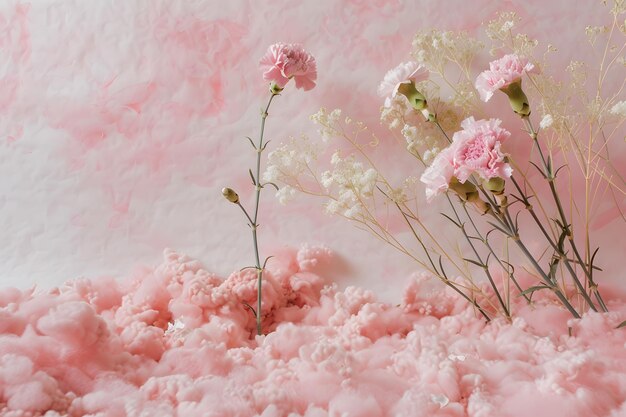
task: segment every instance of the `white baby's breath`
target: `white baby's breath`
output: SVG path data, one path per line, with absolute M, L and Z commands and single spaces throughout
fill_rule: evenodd
M 330 139 L 336 136 L 340 133 L 337 127 L 337 124 L 341 116 L 341 109 L 335 109 L 330 112 L 325 108 L 322 107 L 317 113 L 313 114 L 310 118 L 313 122 L 319 126 L 319 130 L 318 131 L 322 139 L 322 141 L 326 142 Z
M 290 201 L 293 200 L 296 194 L 296 190 L 292 187 L 288 185 L 281 187 L 276 193 L 276 196 L 279 201 L 280 204 L 285 205 Z
M 374 168 L 366 169 L 361 162 L 356 161 L 353 155 L 343 158 L 339 152 L 335 152 L 331 158 L 332 169 L 322 173 L 320 179 L 321 184 L 329 194 L 335 196 L 331 201 L 326 204 L 326 211 L 333 214 L 338 213 L 348 218 L 355 219 L 362 215 L 363 207 L 362 202 L 372 198 L 378 178 L 378 174 Z
M 610 111 L 611 114 L 616 115 L 622 117 L 626 117 L 626 101 L 621 101 L 612 106 L 612 107 Z
M 299 139 L 291 138 L 288 143 L 280 144 L 280 146 L 268 154 L 266 171 L 262 174 L 264 182 L 271 182 L 275 183 L 281 181 L 285 182 L 286 179 L 292 178 L 296 178 L 309 169 L 311 163 L 318 158 L 319 148 L 308 137 L 303 135 Z
M 540 122 L 540 128 L 542 129 L 546 129 L 550 127 L 553 123 L 553 118 L 550 114 L 545 114 Z

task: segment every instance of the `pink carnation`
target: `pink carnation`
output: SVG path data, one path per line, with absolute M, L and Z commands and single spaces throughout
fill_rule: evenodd
M 484 71 L 476 78 L 475 86 L 479 93 L 482 100 L 486 102 L 490 99 L 495 91 L 504 88 L 521 79 L 524 72 L 532 72 L 535 66 L 527 60 L 529 59 L 513 54 L 508 54 L 497 60 L 491 62 L 489 70 Z
M 418 63 L 414 62 L 405 62 L 388 71 L 378 88 L 378 93 L 380 97 L 386 97 L 387 99 L 385 106 L 389 106 L 389 100 L 396 96 L 400 85 L 411 81 L 415 83 L 428 79 L 428 71 Z
M 454 168 L 452 147 L 448 147 L 439 153 L 435 158 L 431 165 L 425 170 L 420 179 L 420 181 L 426 185 L 426 193 L 427 201 L 431 201 L 438 194 L 446 191 L 451 180 L 454 175 Z
M 452 149 L 454 166 L 455 166 L 454 175 L 462 184 L 474 173 L 478 174 L 484 181 L 495 177 L 506 178 L 510 177 L 512 169 L 505 161 L 505 155 L 501 150 L 501 143 L 510 136 L 510 132 L 500 127 L 501 121 L 497 119 L 481 120 L 476 121 L 473 117 L 469 117 L 461 123 L 462 130 L 455 133 L 453 137 Z
M 512 169 L 505 159 L 505 155 L 501 150 L 501 143 L 511 135 L 508 131 L 500 127 L 501 120 L 493 119 L 476 121 L 472 116 L 461 123 L 462 130 L 455 133 L 453 137 L 453 143 L 437 155 L 432 164 L 425 170 L 420 179 L 426 186 L 426 195 L 428 202 L 435 196 L 447 190 L 452 178 L 455 177 L 463 184 L 475 172 L 481 179 L 486 180 L 493 178 L 507 178 L 511 176 Z
M 307 91 L 316 86 L 315 81 L 317 77 L 316 63 L 314 57 L 297 44 L 289 44 L 277 43 L 270 46 L 265 54 L 261 59 L 259 64 L 265 80 L 275 83 L 278 87 L 283 88 L 291 78 L 294 78 L 297 88 L 301 88 Z

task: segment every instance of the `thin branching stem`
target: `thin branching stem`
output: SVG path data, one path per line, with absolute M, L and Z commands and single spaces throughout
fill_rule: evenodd
M 587 279 L 588 284 L 592 289 L 601 308 L 606 312 L 606 306 L 597 289 L 597 285 L 593 280 L 589 265 L 583 261 L 581 257 L 574 239 L 572 231 L 566 216 L 555 185 L 556 175 L 550 159 L 546 160 L 541 150 L 541 146 L 538 142 L 537 133 L 533 126 L 528 116 L 522 118 L 535 145 L 539 153 L 541 160 L 545 178 L 548 182 L 550 190 L 558 212 L 563 231 L 567 237 L 573 252 Z M 586 290 L 578 278 L 564 253 L 558 246 L 553 244 L 559 254 L 563 259 L 566 266 L 575 284 L 585 301 L 594 312 L 598 310 Z
M 397 202 L 394 202 L 410 229 L 412 233 L 424 251 L 436 274 L 443 283 L 451 288 L 477 309 L 486 320 L 488 322 L 492 320 L 483 308 L 482 308 L 474 298 L 471 298 L 451 282 L 443 270 L 439 272 L 427 248 L 415 230 L 408 217 Z
M 469 212 L 465 203 L 463 205 L 464 210 L 469 221 L 478 237 L 496 260 L 500 266 L 508 275 L 520 293 L 525 298 L 527 302 L 531 301 L 528 295 L 523 293 L 523 290 L 520 285 L 515 278 L 513 273 L 509 269 L 510 265 L 505 266 L 503 262 L 495 252 L 493 248 L 489 242 L 486 236 L 482 235 L 475 222 Z
M 491 285 L 502 308 L 504 312 L 506 318 L 510 319 L 510 312 L 501 296 L 499 291 L 496 285 L 490 272 L 487 264 L 483 260 L 467 232 L 465 226 L 460 217 L 449 195 L 446 192 L 446 197 L 454 214 L 460 228 L 466 240 L 470 246 L 477 260 L 484 272 Z

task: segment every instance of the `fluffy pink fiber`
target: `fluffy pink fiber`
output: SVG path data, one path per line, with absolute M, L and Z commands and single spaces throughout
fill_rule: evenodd
M 274 262 L 266 276 L 264 305 L 266 337 L 254 337 L 254 319 L 243 303 L 255 304 L 255 273 L 251 270 L 235 273 L 224 281 L 202 269 L 198 262 L 171 251 L 165 252 L 165 262 L 155 270 L 145 270 L 124 284 L 111 279 L 77 280 L 46 293 L 5 289 L 0 292 L 0 415 L 13 417 L 24 416 L 178 416 L 349 417 L 390 416 L 557 417 L 626 416 L 626 329 L 614 329 L 626 313 L 623 301 L 613 298 L 610 302 L 611 314 L 587 314 L 580 320 L 571 320 L 564 310 L 543 299 L 535 307 L 518 306 L 518 317 L 510 324 L 498 319 L 485 325 L 463 301 L 424 276 L 413 278 L 400 305 L 378 303 L 371 292 L 354 287 L 341 291 L 325 284 L 316 272 L 331 254 L 323 248 L 308 247 Z

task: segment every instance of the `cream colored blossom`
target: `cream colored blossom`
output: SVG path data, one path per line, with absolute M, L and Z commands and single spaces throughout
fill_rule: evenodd
M 362 213 L 363 209 L 363 202 L 372 198 L 378 178 L 378 174 L 374 168 L 366 169 L 361 162 L 356 161 L 353 155 L 343 158 L 339 152 L 335 152 L 331 158 L 332 169 L 324 172 L 321 175 L 320 182 L 329 194 L 335 196 L 326 206 L 326 211 L 330 213 L 339 213 L 349 218 L 354 219 L 358 218 Z
M 293 200 L 296 194 L 296 190 L 292 187 L 288 185 L 286 185 L 279 189 L 276 193 L 276 197 L 281 205 L 286 205 L 289 201 Z
M 542 129 L 546 129 L 553 125 L 553 121 L 554 121 L 552 116 L 550 114 L 545 114 L 540 122 L 540 128 Z
M 621 101 L 612 106 L 612 107 L 610 111 L 611 114 L 623 117 L 626 117 L 626 101 Z

